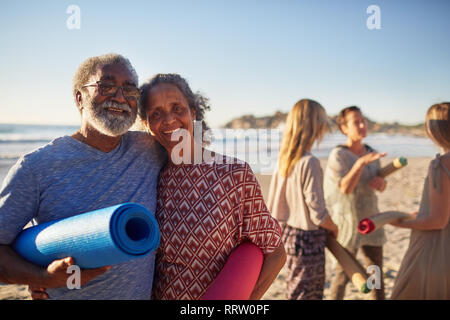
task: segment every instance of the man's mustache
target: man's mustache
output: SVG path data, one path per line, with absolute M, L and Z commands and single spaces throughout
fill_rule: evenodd
M 131 108 L 125 103 L 119 103 L 112 101 L 104 101 L 99 107 L 103 109 L 112 108 L 122 110 L 127 112 L 130 113 L 132 112 Z

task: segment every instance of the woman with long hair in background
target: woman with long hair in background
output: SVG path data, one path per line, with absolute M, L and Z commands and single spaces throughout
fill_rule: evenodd
M 276 171 L 272 177 L 269 193 L 268 206 L 273 215 L 283 226 L 283 240 L 287 254 L 286 266 L 288 270 L 287 281 L 287 298 L 291 300 L 318 300 L 323 298 L 323 292 L 325 281 L 325 249 L 327 232 L 331 232 L 335 238 L 338 233 L 337 227 L 333 222 L 328 213 L 323 194 L 323 174 L 319 160 L 310 152 L 315 142 L 321 140 L 329 127 L 327 114 L 320 104 L 312 100 L 302 99 L 295 104 L 288 115 L 281 143 L 278 165 Z

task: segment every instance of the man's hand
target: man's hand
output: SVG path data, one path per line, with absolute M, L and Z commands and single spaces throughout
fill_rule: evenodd
M 49 264 L 47 268 L 43 278 L 42 285 L 38 286 L 29 285 L 29 291 L 33 299 L 39 300 L 48 298 L 48 294 L 46 292 L 46 288 L 58 288 L 67 286 L 67 280 L 69 276 L 67 272 L 67 268 L 72 265 L 74 265 L 74 261 L 72 257 L 67 257 L 62 259 L 56 260 Z M 92 269 L 82 269 L 80 276 L 81 277 L 80 281 L 81 287 L 89 281 L 102 274 L 111 268 L 110 266 L 103 267 Z
M 34 287 L 30 285 L 28 289 L 29 294 L 30 293 L 32 300 L 44 300 L 49 298 L 45 288 L 35 287 Z

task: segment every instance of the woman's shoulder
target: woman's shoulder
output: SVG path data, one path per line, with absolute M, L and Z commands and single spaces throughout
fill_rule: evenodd
M 222 154 L 214 152 L 212 152 L 208 155 L 204 155 L 201 165 L 210 166 L 220 167 L 225 166 L 230 170 L 235 170 L 249 167 L 249 164 L 245 161 L 235 157 Z
M 168 163 L 162 170 L 160 174 L 161 177 L 172 176 L 176 176 L 180 178 L 184 175 L 189 175 L 196 176 L 197 179 L 201 177 L 212 183 L 215 181 L 221 181 L 228 184 L 235 185 L 250 180 L 254 180 L 254 175 L 248 163 L 237 158 L 224 155 L 214 154 L 216 155 L 203 159 L 200 163 L 184 164 L 176 164 Z
M 447 153 L 443 155 L 437 154 L 435 158 L 430 162 L 429 167 L 429 172 L 434 172 L 441 171 L 450 178 L 450 153 Z
M 377 150 L 370 146 L 371 145 L 365 144 L 364 145 L 366 149 L 367 153 L 373 152 L 377 152 Z
M 307 153 L 301 157 L 297 164 L 298 165 L 300 166 L 309 168 L 310 167 L 315 167 L 320 166 L 320 161 L 317 157 L 310 153 Z
M 201 167 L 205 170 L 214 169 L 212 170 L 218 171 L 222 173 L 230 173 L 242 171 L 251 171 L 250 165 L 245 161 L 235 157 L 221 154 L 217 153 L 212 153 L 208 156 L 204 157 L 201 163 L 197 164 L 197 166 Z
M 257 181 L 256 176 L 251 167 L 247 162 L 238 158 L 224 155 L 218 155 L 212 164 L 216 173 L 218 178 L 225 179 L 230 179 L 235 186 L 240 184 L 251 183 Z
M 450 168 L 450 153 L 447 153 L 443 155 L 438 155 L 437 157 L 442 164 L 448 169 Z
M 345 158 L 351 156 L 352 153 L 351 152 L 345 145 L 338 145 L 332 149 L 329 155 L 329 159 L 338 159 Z
M 297 175 L 298 173 L 303 181 L 306 177 L 315 177 L 322 174 L 323 173 L 320 161 L 317 157 L 311 154 L 307 154 L 300 158 L 300 159 L 296 165 L 297 171 Z
M 437 154 L 435 158 L 429 163 L 428 170 L 427 178 L 428 178 L 431 184 L 433 190 L 435 190 L 440 194 L 443 188 L 445 189 L 449 187 L 448 182 L 450 178 L 450 157 L 448 153 L 441 156 L 441 155 Z

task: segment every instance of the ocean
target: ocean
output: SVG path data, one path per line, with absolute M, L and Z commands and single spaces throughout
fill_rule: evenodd
M 229 155 L 248 162 L 254 171 L 258 173 L 272 173 L 277 162 L 278 155 L 282 131 L 275 129 L 258 129 L 242 130 L 218 129 L 213 131 L 214 133 L 210 148 L 215 151 Z M 412 136 L 396 134 L 395 135 L 380 133 L 370 134 L 363 141 L 379 152 L 387 152 L 387 158 L 405 157 L 410 158 L 422 157 L 427 158 L 432 158 L 441 151 L 430 139 L 423 137 Z M 313 154 L 320 159 L 326 159 L 335 146 L 345 143 L 346 137 L 339 132 L 334 132 L 326 135 L 319 145 L 315 144 L 312 150 Z
M 210 147 L 211 150 L 247 161 L 256 173 L 271 173 L 277 161 L 280 140 L 282 132 L 277 129 L 268 130 L 264 129 L 234 130 L 228 129 L 213 129 Z M 69 135 L 78 130 L 79 126 L 35 125 L 13 124 L 0 124 L 0 181 L 2 181 L 10 167 L 15 163 L 20 156 L 37 148 L 60 136 Z M 400 156 L 407 157 L 433 157 L 440 151 L 428 138 L 403 135 L 392 135 L 376 133 L 368 136 L 364 141 L 379 152 L 387 152 L 389 158 L 394 158 Z M 339 133 L 327 134 L 319 145 L 314 146 L 312 153 L 319 158 L 327 158 L 331 150 L 337 145 L 345 142 L 345 136 Z

